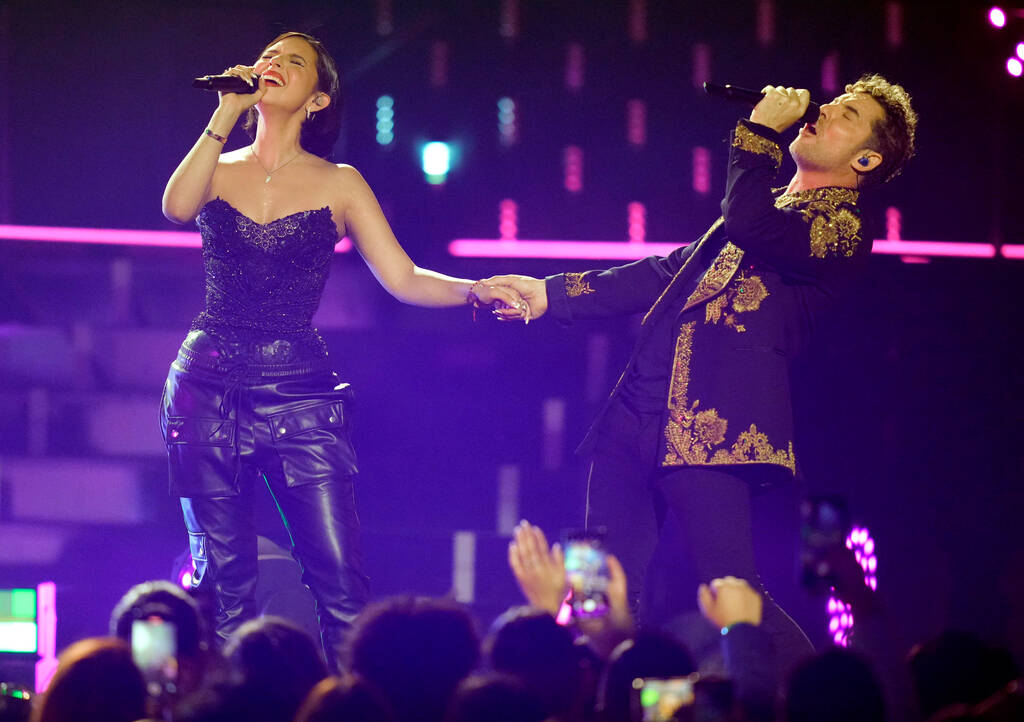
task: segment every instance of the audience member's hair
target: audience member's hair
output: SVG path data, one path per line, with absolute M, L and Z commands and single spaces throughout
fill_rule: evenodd
M 854 653 L 839 649 L 833 649 L 806 660 L 797 666 L 789 681 L 786 697 L 786 722 L 885 722 L 885 707 L 882 689 L 867 663 Z
M 522 679 L 506 674 L 493 673 L 468 677 L 458 687 L 446 717 L 446 722 L 541 722 L 549 717 L 540 696 L 528 687 Z
M 531 607 L 511 608 L 497 619 L 485 644 L 485 652 L 493 670 L 517 676 L 540 697 L 548 716 L 565 716 L 579 699 L 580 671 L 580 656 L 576 651 L 571 633 L 548 613 Z
M 955 704 L 976 705 L 987 699 L 1020 675 L 1019 671 L 1009 654 L 965 633 L 950 631 L 911 649 L 908 661 L 921 715 L 928 718 L 938 711 Z
M 598 706 L 605 722 L 628 722 L 631 718 L 631 705 L 632 683 L 635 678 L 650 677 L 663 678 L 689 675 L 695 671 L 695 666 L 689 652 L 679 643 L 667 636 L 649 632 L 644 632 L 618 646 L 612 655 L 601 682 Z
M 349 675 L 343 678 L 330 677 L 318 683 L 310 693 L 295 716 L 295 722 L 335 722 L 341 720 L 345 722 L 393 722 L 394 715 L 383 693 L 367 681 L 357 675 Z
M 327 670 L 317 644 L 304 630 L 284 619 L 269 616 L 244 623 L 230 638 L 224 648 L 224 654 L 241 679 L 241 686 L 255 699 L 260 701 L 264 709 L 273 711 L 273 715 L 280 719 L 291 719 L 300 705 L 315 685 L 327 676 Z
M 205 627 L 199 607 L 195 600 L 179 586 L 163 579 L 138 584 L 129 589 L 116 605 L 110 619 L 110 634 L 131 644 L 133 622 L 155 616 L 176 625 L 177 655 L 195 657 L 205 648 Z
M 441 719 L 458 684 L 475 666 L 479 658 L 479 641 L 472 619 L 464 609 L 452 602 L 419 598 L 401 597 L 376 603 L 367 608 L 356 622 L 350 642 L 351 670 L 367 679 L 383 692 L 401 722 L 413 720 L 427 722 Z
M 69 646 L 59 657 L 57 670 L 33 715 L 34 722 L 132 722 L 146 716 L 146 691 L 143 677 L 133 662 L 129 646 L 123 640 L 108 638 L 88 638 Z

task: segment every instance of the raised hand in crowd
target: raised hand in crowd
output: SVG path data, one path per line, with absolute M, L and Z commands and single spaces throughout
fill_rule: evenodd
M 756 626 L 761 623 L 763 603 L 761 595 L 745 580 L 730 576 L 713 580 L 708 584 L 701 584 L 698 589 L 698 604 L 702 614 L 710 622 L 720 629 L 728 628 L 735 624 L 746 623 Z
M 543 531 L 523 519 L 513 530 L 513 539 L 508 546 L 508 560 L 520 590 L 531 605 L 557 616 L 562 603 L 567 594 L 568 586 L 565 570 L 563 553 L 559 544 L 549 545 Z

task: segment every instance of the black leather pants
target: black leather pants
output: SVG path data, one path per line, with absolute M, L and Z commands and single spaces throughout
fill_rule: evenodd
M 217 604 L 216 633 L 223 641 L 243 622 L 256 616 L 257 548 L 251 497 L 264 483 L 274 497 L 292 541 L 292 553 L 301 566 L 303 583 L 313 592 L 324 647 L 331 669 L 339 670 L 344 637 L 368 599 L 368 580 L 363 572 L 353 479 L 357 471 L 349 434 L 348 409 L 351 390 L 321 364 L 289 363 L 259 364 L 250 359 L 245 365 L 216 363 L 190 352 L 187 341 L 167 378 L 160 416 L 169 455 L 171 493 L 180 497 L 196 570 L 192 588 L 212 590 Z

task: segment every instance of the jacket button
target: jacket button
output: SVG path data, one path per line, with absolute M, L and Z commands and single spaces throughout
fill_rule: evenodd
M 334 423 L 338 422 L 337 421 L 337 417 L 335 415 L 331 415 L 329 418 L 329 422 Z
M 287 429 L 283 426 L 279 426 L 278 429 L 279 433 L 283 434 L 286 433 Z

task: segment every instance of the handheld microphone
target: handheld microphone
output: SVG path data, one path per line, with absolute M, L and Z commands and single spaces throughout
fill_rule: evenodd
M 707 95 L 743 103 L 754 107 L 765 95 L 760 91 L 729 85 L 721 85 L 709 82 L 704 82 L 703 87 Z M 799 122 L 804 123 L 815 123 L 819 115 L 819 104 L 811 101 Z
M 258 81 L 260 76 L 255 76 L 256 81 L 252 86 L 242 77 L 232 75 L 211 75 L 193 79 L 192 87 L 212 91 L 229 93 L 250 94 L 256 92 L 259 88 Z

